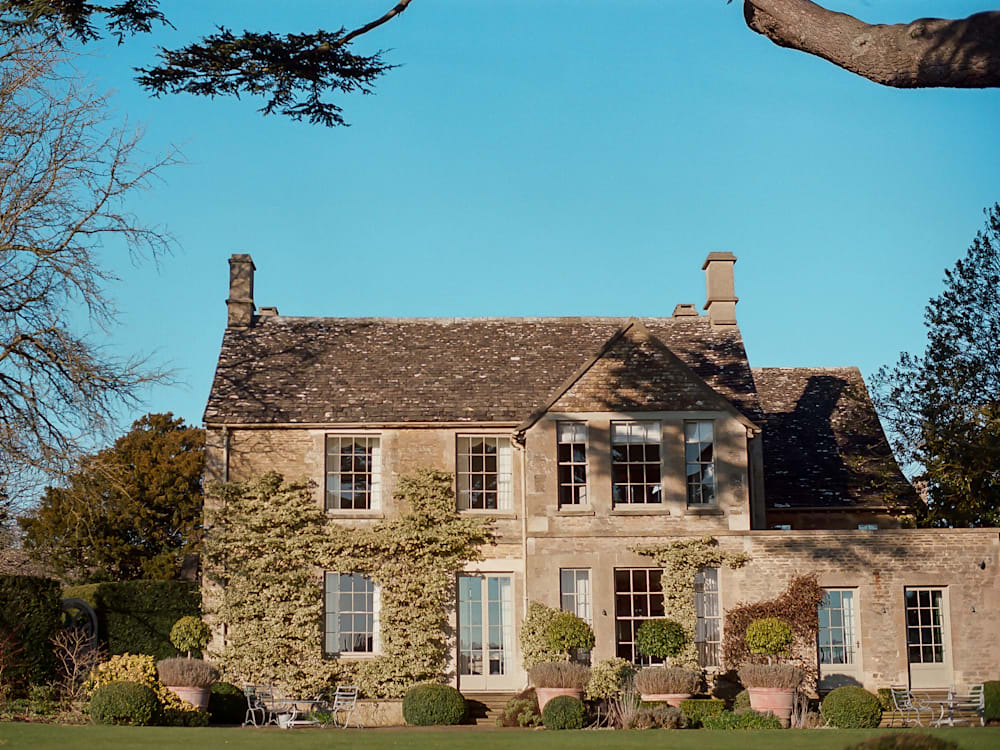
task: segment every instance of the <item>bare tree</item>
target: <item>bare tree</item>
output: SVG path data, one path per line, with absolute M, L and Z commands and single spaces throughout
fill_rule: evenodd
M 52 651 L 57 663 L 57 675 L 55 684 L 63 700 L 74 705 L 84 698 L 84 690 L 87 680 L 94 668 L 107 659 L 107 651 L 97 643 L 95 638 L 79 628 L 63 628 L 51 639 Z
M 143 358 L 117 357 L 97 342 L 97 336 L 113 329 L 117 311 L 107 289 L 117 277 L 97 256 L 106 247 L 135 259 L 156 258 L 170 249 L 171 239 L 162 228 L 144 226 L 126 208 L 131 195 L 148 187 L 157 170 L 176 161 L 173 152 L 148 164 L 136 164 L 140 132 L 110 123 L 106 99 L 94 93 L 69 66 L 68 54 L 54 43 L 38 44 L 37 39 L 14 35 L 0 41 L 0 379 L 0 495 L 13 505 L 45 473 L 64 471 L 81 451 L 109 432 L 119 408 L 136 404 L 143 385 L 164 376 L 152 370 Z

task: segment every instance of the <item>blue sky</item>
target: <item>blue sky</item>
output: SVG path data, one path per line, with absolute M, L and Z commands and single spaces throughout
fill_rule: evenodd
M 81 66 L 104 89 L 113 89 L 117 113 L 146 128 L 145 149 L 154 154 L 176 143 L 187 160 L 129 206 L 144 222 L 169 226 L 179 249 L 159 265 L 130 263 L 119 247 L 108 244 L 103 255 L 123 280 L 111 290 L 121 310 L 121 326 L 102 342 L 123 353 L 143 352 L 175 369 L 177 384 L 151 388 L 140 411 L 169 411 L 200 424 L 224 326 L 229 254 L 249 251 L 257 264 L 256 301 L 288 315 L 375 316 L 669 315 L 677 302 L 705 302 L 702 262 L 709 251 L 734 251 L 739 320 L 752 366 L 860 366 L 866 377 L 901 351 L 923 348 L 922 308 L 984 222 L 983 208 L 1000 200 L 1000 91 L 899 91 L 877 86 L 813 57 L 779 48 L 745 28 L 740 3 L 721 0 L 416 0 L 405 14 L 358 42 L 358 51 L 386 48 L 388 61 L 401 65 L 378 83 L 376 96 L 351 96 L 343 102 L 350 128 L 327 129 L 257 114 L 258 102 L 173 96 L 150 100 L 131 80 L 131 67 L 150 63 L 153 43 L 179 47 L 222 23 L 237 29 L 299 31 L 363 24 L 391 2 L 166 2 L 162 4 L 178 30 L 94 49 Z M 830 0 L 829 6 L 873 22 L 908 21 L 924 15 L 963 15 L 990 7 L 984 2 Z

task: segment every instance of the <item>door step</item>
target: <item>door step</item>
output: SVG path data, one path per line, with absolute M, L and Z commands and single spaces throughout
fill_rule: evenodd
M 467 701 L 468 711 L 466 722 L 480 726 L 496 726 L 496 721 L 501 715 L 506 703 L 516 694 L 512 692 L 496 693 L 467 692 L 463 694 Z

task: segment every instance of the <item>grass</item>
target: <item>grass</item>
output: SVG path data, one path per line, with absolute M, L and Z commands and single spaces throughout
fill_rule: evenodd
M 461 727 L 453 728 L 403 728 L 351 730 L 302 728 L 293 730 L 240 728 L 149 728 L 51 725 L 20 723 L 0 723 L 0 747 L 4 750 L 67 750 L 106 750 L 263 750 L 272 748 L 298 750 L 381 750 L 389 748 L 405 748 L 409 750 L 461 750 L 475 743 L 493 750 L 596 750 L 612 746 L 617 750 L 660 750 L 667 745 L 673 750 L 774 750 L 779 747 L 794 750 L 839 750 L 870 735 L 900 730 L 784 730 L 762 731 L 657 730 L 635 731 L 573 731 L 559 732 Z M 1000 728 L 945 728 L 936 730 L 903 730 L 908 732 L 927 731 L 958 743 L 965 750 L 994 750 L 1000 746 Z

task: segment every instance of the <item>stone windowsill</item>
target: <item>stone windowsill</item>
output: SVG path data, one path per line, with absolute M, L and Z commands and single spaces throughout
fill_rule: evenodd
M 685 511 L 685 515 L 698 516 L 721 516 L 725 515 L 724 511 L 717 506 L 701 507 L 696 507 L 688 506 Z
M 589 505 L 567 505 L 558 507 L 557 512 L 557 516 L 595 516 L 595 511 L 593 507 Z
M 367 519 L 380 520 L 385 518 L 385 514 L 380 511 L 349 510 L 327 509 L 327 516 L 332 519 L 341 519 L 350 520 Z
M 641 506 L 633 507 L 620 505 L 612 508 L 610 515 L 615 516 L 670 516 L 670 511 L 664 504 L 646 504 Z
M 517 513 L 513 511 L 499 510 L 467 509 L 463 509 L 458 512 L 464 516 L 482 516 L 489 517 L 500 520 L 517 519 L 518 517 Z

